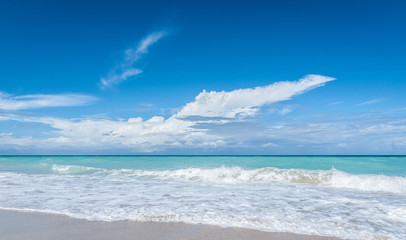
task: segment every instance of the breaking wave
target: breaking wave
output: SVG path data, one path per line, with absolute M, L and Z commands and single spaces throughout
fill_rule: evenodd
M 182 181 L 195 182 L 205 184 L 266 184 L 281 183 L 304 184 L 316 186 L 324 186 L 328 187 L 353 189 L 362 191 L 383 192 L 402 194 L 406 194 L 406 177 L 371 174 L 351 174 L 333 168 L 329 170 L 284 169 L 270 167 L 254 169 L 245 169 L 238 167 L 223 167 L 211 169 L 199 168 L 192 168 L 172 170 L 157 171 L 134 169 L 119 169 L 111 170 L 73 165 L 52 165 L 52 172 L 55 174 L 71 174 L 73 175 L 80 174 L 111 175 L 131 177 L 137 177 L 177 181 Z
M 66 174 L 70 175 L 81 174 L 90 174 L 100 172 L 101 169 L 97 168 L 88 167 L 76 165 L 58 165 L 54 164 L 51 169 L 52 173 L 59 174 Z

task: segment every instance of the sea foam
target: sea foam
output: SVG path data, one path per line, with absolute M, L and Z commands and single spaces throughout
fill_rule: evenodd
M 248 169 L 239 167 L 189 168 L 165 170 L 123 169 L 112 169 L 66 164 L 47 164 L 45 173 L 0 172 L 0 208 L 39 211 L 64 214 L 78 218 L 108 221 L 125 220 L 178 222 L 212 224 L 227 227 L 242 227 L 267 231 L 290 232 L 340 237 L 346 239 L 388 239 L 401 240 L 406 239 L 406 205 L 405 178 L 398 176 L 388 176 L 376 174 L 352 174 L 332 168 L 327 170 L 285 169 L 271 167 Z

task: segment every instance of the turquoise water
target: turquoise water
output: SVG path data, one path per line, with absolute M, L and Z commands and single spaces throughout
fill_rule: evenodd
M 92 220 L 113 221 L 124 220 L 198 223 L 218 225 L 226 227 L 240 227 L 268 231 L 301 233 L 340 237 L 344 239 L 385 239 L 406 240 L 406 156 L 0 156 L 0 208 L 18 210 L 65 214 L 72 217 Z
M 382 174 L 390 176 L 406 176 L 406 156 L 0 156 L 0 171 L 8 171 L 32 173 L 49 173 L 49 167 L 54 164 L 63 165 L 75 165 L 98 168 L 111 169 L 131 169 L 154 170 L 171 170 L 187 168 L 216 168 L 224 166 L 227 167 L 240 167 L 246 169 L 250 169 L 270 167 L 285 169 L 329 170 L 333 168 L 352 174 Z

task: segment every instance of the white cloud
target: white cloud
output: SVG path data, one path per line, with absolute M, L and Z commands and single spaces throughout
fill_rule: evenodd
M 283 116 L 293 111 L 293 108 L 289 106 L 284 108 L 279 112 L 280 115 Z
M 332 106 L 336 105 L 341 104 L 344 102 L 336 101 L 338 102 L 333 102 L 328 105 L 328 106 Z
M 0 110 L 15 110 L 30 109 L 50 107 L 59 107 L 76 106 L 80 106 L 87 105 L 97 100 L 97 98 L 89 95 L 75 94 L 36 94 L 30 95 L 12 96 L 8 94 L 2 93 L 0 95 Z
M 0 136 L 9 136 L 13 135 L 13 133 L 0 133 Z
M 90 149 L 94 150 L 113 149 L 131 149 L 132 151 L 143 152 L 158 151 L 175 146 L 191 147 L 208 146 L 218 146 L 221 142 L 221 137 L 205 134 L 206 130 L 192 128 L 196 124 L 190 121 L 186 121 L 172 117 L 167 119 L 159 116 L 155 116 L 145 121 L 139 117 L 126 120 L 92 119 L 67 119 L 44 117 L 40 118 L 36 117 L 14 117 L 13 120 L 25 122 L 31 122 L 42 123 L 51 126 L 54 130 L 47 133 L 52 136 L 45 139 L 33 139 L 29 142 L 26 137 L 20 138 L 16 137 L 12 139 L 7 135 L 7 142 L 14 142 L 21 146 L 22 142 L 32 146 L 43 148 L 45 146 L 50 149 L 56 149 L 60 147 L 70 147 L 76 149 Z
M 213 117 L 223 117 L 227 118 L 248 117 L 255 115 L 261 106 L 291 99 L 291 97 L 301 94 L 307 91 L 324 85 L 326 82 L 334 80 L 334 78 L 317 75 L 308 75 L 298 81 L 294 82 L 284 81 L 286 82 L 278 82 L 264 87 L 260 87 L 245 89 L 240 89 L 229 92 L 222 91 L 218 92 L 214 91 L 208 92 L 204 90 L 196 97 L 194 102 L 189 103 L 175 116 L 180 117 L 194 116 Z
M 105 89 L 126 80 L 127 78 L 138 75 L 142 73 L 142 70 L 133 68 L 132 69 L 128 69 L 123 72 L 124 73 L 119 74 L 115 74 L 111 76 L 108 78 L 102 78 L 100 81 L 102 90 L 103 89 Z
M 221 92 L 201 93 L 196 97 L 196 101 L 185 106 L 179 111 L 166 119 L 160 116 L 155 116 L 145 120 L 140 117 L 114 120 L 94 117 L 85 117 L 78 119 L 68 119 L 48 117 L 31 117 L 23 115 L 7 115 L 5 119 L 33 123 L 40 123 L 50 126 L 52 130 L 45 132 L 41 138 L 33 138 L 17 134 L 0 136 L 0 149 L 11 145 L 20 146 L 29 146 L 33 149 L 65 149 L 79 150 L 84 152 L 95 151 L 103 151 L 107 149 L 124 149 L 131 152 L 142 152 L 161 151 L 169 149 L 214 149 L 244 147 L 260 148 L 264 149 L 276 147 L 280 149 L 278 139 L 288 138 L 296 131 L 301 136 L 307 134 L 306 129 L 320 128 L 320 126 L 308 126 L 304 129 L 297 129 L 284 126 L 277 128 L 268 128 L 248 119 L 242 118 L 242 116 L 253 116 L 261 105 L 283 101 L 316 87 L 321 86 L 326 82 L 333 80 L 333 78 L 315 75 L 310 75 L 296 82 L 280 82 L 264 87 L 259 87 L 251 89 L 242 89 L 229 92 Z M 290 111 L 290 106 L 280 110 L 282 115 Z M 278 131 L 281 135 L 276 134 Z
M 324 116 L 318 119 L 296 120 L 282 125 L 266 126 L 254 121 L 202 121 L 193 121 L 171 117 L 167 119 L 157 116 L 145 120 L 139 117 L 125 120 L 96 119 L 86 118 L 78 119 L 40 118 L 21 116 L 12 116 L 11 118 L 18 121 L 42 123 L 54 129 L 46 133 L 42 139 L 8 133 L 0 134 L 0 150 L 13 146 L 23 149 L 69 150 L 82 152 L 112 150 L 122 149 L 128 152 L 156 152 L 174 149 L 182 150 L 191 149 L 211 150 L 226 149 L 252 149 L 248 151 L 269 151 L 276 154 L 302 154 L 306 153 L 315 154 L 334 154 L 347 153 L 354 154 L 395 153 L 404 154 L 406 127 L 406 121 L 401 117 L 376 116 L 372 118 L 364 115 L 359 115 L 349 119 L 341 119 L 337 116 L 327 120 Z
M 293 111 L 293 107 L 291 106 L 285 106 L 281 108 L 279 107 L 277 107 L 269 109 L 269 112 L 272 113 L 276 114 L 280 116 L 284 116 L 289 113 Z
M 110 72 L 107 77 L 100 79 L 100 85 L 101 89 L 106 89 L 122 82 L 133 76 L 139 75 L 143 72 L 142 70 L 134 67 L 133 65 L 144 55 L 148 52 L 149 47 L 169 33 L 164 31 L 160 31 L 156 32 L 150 34 L 139 42 L 138 46 L 134 48 L 130 48 L 124 51 L 124 55 L 125 55 L 121 62 L 112 70 Z
M 273 142 L 277 142 L 281 148 L 288 148 L 295 150 L 302 148 L 298 153 L 303 154 L 305 150 L 310 153 L 325 154 L 405 154 L 405 148 L 394 149 L 393 145 L 400 146 L 402 142 L 401 138 L 406 136 L 406 121 L 404 116 L 394 116 L 388 111 L 374 115 L 349 113 L 343 117 L 340 113 L 334 114 L 328 118 L 323 114 L 319 118 L 296 120 L 286 123 L 282 126 L 269 126 L 267 130 L 263 130 L 266 134 Z
M 381 98 L 378 98 L 374 99 L 364 102 L 357 104 L 361 106 L 362 105 L 368 105 L 381 102 L 385 100 Z
M 267 147 L 278 147 L 278 145 L 271 142 L 267 142 L 269 143 L 265 143 L 259 146 L 266 148 Z
M 0 150 L 6 148 L 11 148 L 12 145 L 15 148 L 24 148 L 24 147 L 36 145 L 37 147 L 41 147 L 42 146 L 36 143 L 39 143 L 43 141 L 39 140 L 36 140 L 31 137 L 27 136 L 19 137 L 13 137 L 9 135 L 5 135 L 7 136 L 0 136 Z M 42 147 L 44 146 L 43 144 Z
M 148 36 L 141 40 L 137 47 L 138 48 L 132 48 L 128 49 L 125 51 L 127 64 L 132 64 L 141 58 L 142 55 L 147 53 L 150 46 L 155 43 L 167 34 L 167 32 L 163 31 L 159 31 L 148 35 Z
M 2 115 L 4 116 L 0 115 L 0 121 L 5 121 L 10 120 L 10 117 L 6 116 Z
M 347 147 L 347 143 L 339 143 L 338 142 L 337 147 L 343 148 Z

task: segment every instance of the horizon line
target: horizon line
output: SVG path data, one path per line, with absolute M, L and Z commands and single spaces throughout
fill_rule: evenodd
M 249 156 L 256 157 L 254 156 L 261 157 L 295 157 L 306 156 L 313 157 L 311 156 L 318 157 L 352 157 L 370 157 L 374 156 L 383 157 L 406 157 L 406 155 L 393 154 L 379 154 L 375 155 L 365 154 L 340 154 L 336 155 L 332 154 L 333 155 L 319 154 L 321 155 L 313 154 L 302 154 L 304 155 L 296 154 L 282 154 L 270 155 L 258 154 L 260 155 L 252 154 L 212 154 L 214 155 L 208 154 L 153 154 L 149 155 L 145 154 L 77 154 L 79 155 L 71 154 L 12 154 L 0 154 L 0 157 L 39 157 L 44 156 L 53 157 L 51 156 L 60 157 L 78 157 L 82 156 L 95 157 L 99 156 L 102 157 L 111 157 L 115 156 L 120 157 L 165 157 L 178 156 L 183 157 L 181 156 L 200 157 L 198 156 L 205 157 L 217 157 L 215 156 L 224 157 L 231 156 L 240 157 L 251 157 Z

